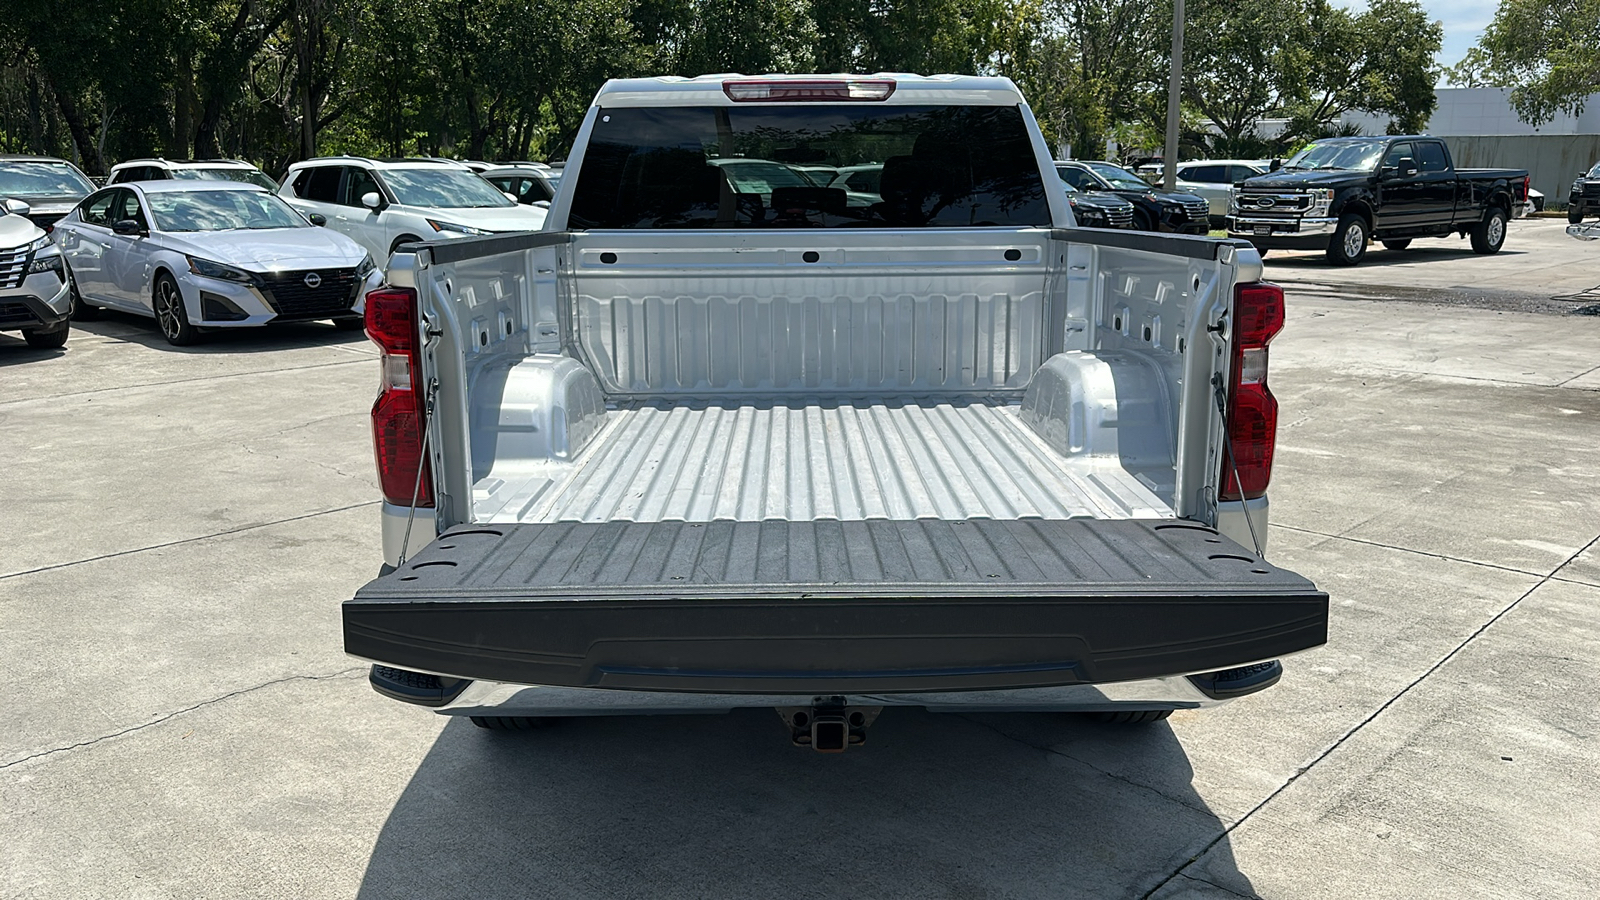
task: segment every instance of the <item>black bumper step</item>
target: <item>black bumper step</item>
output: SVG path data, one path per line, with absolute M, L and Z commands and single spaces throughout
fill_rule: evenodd
M 1264 562 L 1207 527 L 1177 521 L 1019 520 L 825 522 L 577 523 L 470 526 L 449 530 L 402 567 L 369 583 L 342 607 L 347 652 L 382 664 L 464 678 L 560 686 L 723 693 L 839 693 L 1000 689 L 1120 681 L 1221 670 L 1318 646 L 1326 641 L 1328 598 L 1304 577 Z

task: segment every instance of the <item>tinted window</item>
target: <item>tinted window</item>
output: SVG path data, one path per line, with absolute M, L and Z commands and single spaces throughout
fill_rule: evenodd
M 342 166 L 319 166 L 305 170 L 296 178 L 295 189 L 297 196 L 311 201 L 330 203 L 337 203 Z
M 1114 189 L 1125 190 L 1148 190 L 1151 185 L 1125 169 L 1108 163 L 1096 162 L 1091 162 L 1086 165 L 1102 179 L 1111 184 Z
M 111 207 L 120 192 L 114 190 L 101 192 L 86 199 L 80 208 L 80 215 L 84 222 L 105 227 L 109 227 L 111 223 L 110 212 Z
M 149 227 L 137 196 L 130 190 L 123 189 L 117 192 L 117 196 L 112 205 L 110 218 L 113 223 L 125 220 L 132 220 L 138 222 L 141 226 Z
M 494 176 L 486 179 L 498 189 L 516 195 L 519 203 L 529 204 L 542 200 L 547 201 L 553 198 L 553 193 L 547 189 L 541 180 L 528 176 Z
M 1213 165 L 1189 167 L 1179 170 L 1179 177 L 1185 180 L 1198 183 L 1226 183 L 1227 167 Z
M 381 197 L 382 193 L 375 179 L 367 169 L 359 167 L 347 167 L 342 196 L 340 201 L 343 205 L 355 207 L 363 207 L 362 198 L 366 193 L 378 193 Z
M 1068 166 L 1070 167 L 1058 167 L 1058 173 L 1064 182 L 1080 190 L 1090 191 L 1103 189 L 1101 185 L 1093 175 L 1084 170 Z
M 1236 165 L 1229 167 L 1230 173 L 1228 183 L 1233 184 L 1255 177 L 1261 173 L 1252 168 L 1247 166 Z
M 1417 164 L 1422 172 L 1442 172 L 1447 170 L 1448 166 L 1442 145 L 1436 142 L 1419 142 L 1414 145 Z
M 802 104 L 787 106 L 689 107 L 661 109 L 604 109 L 594 128 L 573 198 L 571 225 L 580 228 L 639 228 L 932 227 L 1049 225 L 1050 216 L 1032 146 L 1018 107 L 947 107 Z M 877 199 L 850 197 L 845 185 L 817 186 L 806 171 L 877 166 Z
M 1382 164 L 1385 167 L 1398 167 L 1404 159 L 1413 158 L 1411 143 L 1398 143 L 1391 146 L 1384 156 Z
M 845 183 L 849 189 L 859 192 L 878 194 L 882 171 L 882 167 L 858 171 L 846 176 Z

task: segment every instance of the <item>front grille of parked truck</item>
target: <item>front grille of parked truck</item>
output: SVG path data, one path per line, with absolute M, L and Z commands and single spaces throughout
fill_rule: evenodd
M 1240 214 L 1247 214 L 1253 217 L 1279 215 L 1297 215 L 1309 209 L 1312 202 L 1311 195 L 1302 193 L 1254 192 L 1241 192 L 1235 197 L 1234 208 Z

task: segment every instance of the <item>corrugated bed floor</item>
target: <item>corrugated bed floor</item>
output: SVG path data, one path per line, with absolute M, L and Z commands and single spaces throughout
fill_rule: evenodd
M 909 405 L 770 407 L 648 407 L 610 411 L 605 429 L 575 462 L 547 464 L 527 473 L 495 473 L 481 482 L 474 502 L 478 522 L 714 521 L 915 519 L 1122 518 L 1170 517 L 1170 508 L 1114 460 L 1068 459 L 1054 452 L 1022 422 L 1016 405 Z

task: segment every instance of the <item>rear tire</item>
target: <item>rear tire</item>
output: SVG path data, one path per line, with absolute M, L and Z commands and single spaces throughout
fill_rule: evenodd
M 1404 251 L 1412 244 L 1412 239 L 1402 239 L 1400 240 L 1387 240 L 1382 242 L 1385 248 L 1392 251 Z
M 1366 220 L 1359 215 L 1347 214 L 1341 218 L 1326 251 L 1327 259 L 1336 265 L 1351 266 L 1358 264 L 1364 257 L 1368 245 L 1369 232 Z
M 1498 252 L 1504 243 L 1508 218 L 1506 211 L 1500 207 L 1492 207 L 1485 216 L 1484 220 L 1471 230 L 1471 245 L 1474 252 L 1481 255 L 1490 255 Z
M 1173 710 L 1102 711 L 1094 712 L 1089 714 L 1093 721 L 1106 724 L 1147 724 L 1165 720 L 1172 714 Z
M 28 346 L 35 349 L 58 349 L 64 346 L 68 339 L 70 331 L 70 320 L 62 322 L 51 330 L 39 329 L 25 329 L 22 333 Z
M 1577 205 L 1569 205 L 1567 212 L 1567 219 L 1570 224 L 1580 224 L 1583 218 L 1583 210 L 1581 206 Z
M 198 330 L 189 322 L 179 286 L 171 275 L 164 272 L 156 277 L 153 291 L 152 306 L 160 329 L 165 339 L 174 346 L 187 346 L 195 343 L 199 336 Z
M 556 721 L 549 717 L 505 716 L 471 716 L 471 721 L 477 727 L 488 730 L 511 731 L 523 731 L 543 729 L 551 726 Z

